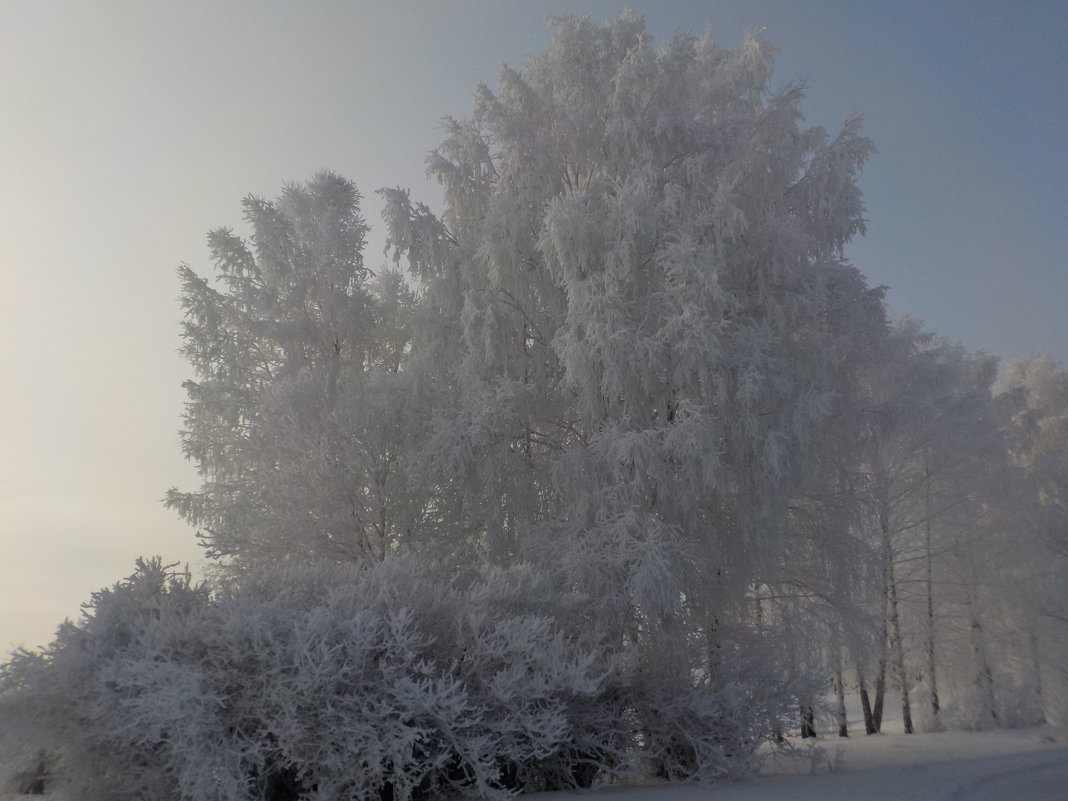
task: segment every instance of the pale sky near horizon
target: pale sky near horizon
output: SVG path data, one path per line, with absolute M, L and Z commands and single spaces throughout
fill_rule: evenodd
M 835 131 L 849 112 L 860 112 L 878 150 L 862 176 L 870 231 L 846 252 L 874 285 L 887 284 L 891 313 L 917 315 L 934 331 L 1007 360 L 1043 350 L 1068 363 L 1068 2 L 940 2 L 936 0 L 700 0 L 610 2 L 447 0 L 361 2 L 0 0 L 0 383 L 0 650 L 46 643 L 63 617 L 75 617 L 90 593 L 129 574 L 136 556 L 158 554 L 173 562 L 200 559 L 192 531 L 159 503 L 168 486 L 195 487 L 195 474 L 179 453 L 178 431 L 188 369 L 179 356 L 178 263 L 209 273 L 205 233 L 219 224 L 241 228 L 240 199 L 249 193 L 273 197 L 282 185 L 327 168 L 354 180 L 364 194 L 364 215 L 379 226 L 376 188 L 401 185 L 435 205 L 439 194 L 425 183 L 423 158 L 441 140 L 441 116 L 466 117 L 477 82 L 494 86 L 501 63 L 520 67 L 549 41 L 545 15 L 566 10 L 606 22 L 632 6 L 661 43 L 677 30 L 701 34 L 710 24 L 722 45 L 735 46 L 751 28 L 779 47 L 773 86 L 806 78 L 806 122 Z M 382 263 L 380 232 L 364 256 L 372 267 Z

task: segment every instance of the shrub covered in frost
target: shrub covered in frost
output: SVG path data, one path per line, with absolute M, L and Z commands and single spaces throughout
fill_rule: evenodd
M 212 732 L 217 703 L 205 672 L 203 631 L 210 600 L 206 590 L 191 585 L 187 576 L 168 571 L 159 560 L 138 563 L 138 572 L 122 583 L 93 595 L 80 624 L 63 623 L 53 644 L 41 654 L 19 653 L 3 668 L 0 695 L 0 768 L 7 782 L 43 764 L 50 775 L 45 778 L 54 797 L 91 801 L 141 797 L 172 798 L 178 777 L 175 770 L 183 752 L 194 748 L 209 750 L 222 734 Z
M 410 560 L 389 561 L 370 567 L 323 565 L 256 567 L 212 593 L 154 561 L 142 563 L 131 578 L 94 596 L 81 623 L 64 625 L 55 642 L 43 655 L 19 654 L 3 669 L 3 760 L 9 781 L 40 763 L 43 753 L 54 771 L 49 787 L 56 798 L 235 799 L 412 799 L 468 794 L 490 797 L 513 790 L 587 786 L 599 773 L 624 764 L 629 747 L 619 702 L 618 673 L 596 648 L 562 626 L 537 575 L 522 568 L 470 576 L 466 586 L 444 585 Z

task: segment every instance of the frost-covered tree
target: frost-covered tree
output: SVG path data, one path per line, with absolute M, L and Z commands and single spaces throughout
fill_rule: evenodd
M 346 560 L 379 559 L 420 532 L 425 503 L 409 486 L 406 464 L 408 444 L 421 425 L 421 389 L 401 367 L 407 356 L 414 295 L 395 270 L 372 276 L 361 258 L 367 228 L 359 212 L 359 194 L 350 182 L 325 172 L 305 184 L 288 185 L 274 203 L 249 196 L 243 203 L 252 238 L 245 240 L 229 229 L 213 230 L 208 239 L 216 275 L 209 281 L 184 265 L 180 270 L 184 314 L 184 352 L 196 376 L 185 384 L 189 398 L 182 435 L 183 449 L 199 470 L 203 485 L 195 492 L 170 491 L 166 502 L 200 530 L 209 554 L 238 562 L 252 558 L 322 556 Z
M 556 18 L 552 43 L 524 72 L 505 68 L 497 91 L 479 87 L 471 120 L 449 122 L 449 136 L 428 163 L 445 190 L 445 211 L 437 217 L 400 190 L 385 191 L 393 245 L 421 281 L 434 332 L 416 340 L 416 355 L 449 391 L 453 412 L 439 421 L 423 455 L 439 486 L 448 488 L 454 522 L 489 559 L 532 559 L 590 598 L 590 607 L 617 645 L 638 654 L 636 676 L 682 684 L 717 673 L 724 644 L 750 624 L 747 590 L 779 557 L 789 497 L 802 474 L 806 446 L 831 411 L 836 363 L 829 353 L 844 329 L 835 308 L 865 308 L 866 288 L 841 251 L 864 224 L 856 174 L 872 147 L 851 118 L 837 136 L 800 125 L 800 86 L 770 91 L 770 48 L 754 37 L 730 51 L 710 37 L 679 36 L 658 49 L 635 14 L 601 28 L 586 19 Z
M 1047 353 L 1008 363 L 999 384 L 999 389 L 1003 394 L 1022 393 L 1022 408 L 1017 422 L 1023 436 L 1017 446 L 1018 457 L 1034 476 L 1044 505 L 1068 506 L 1068 371 Z
M 1028 655 L 1037 698 L 1046 718 L 1063 725 L 1068 719 L 1068 674 L 1063 667 L 1068 661 L 1068 570 L 1068 370 L 1046 353 L 1008 363 L 997 388 L 1015 413 L 1013 420 L 1013 455 L 1026 474 L 1028 503 L 1020 504 L 1019 513 L 1023 524 L 1014 554 L 1024 580 L 1010 587 L 1014 597 L 1024 596 L 1029 614 L 1025 629 L 1030 636 L 1029 648 L 1021 650 Z
M 751 593 L 755 613 L 771 647 L 777 646 L 787 651 L 791 662 L 807 680 L 800 686 L 806 718 L 812 717 L 814 699 L 828 690 L 828 676 L 836 696 L 835 715 L 840 735 L 847 735 L 845 708 L 846 678 L 857 667 L 861 686 L 866 672 L 859 667 L 875 649 L 872 642 L 876 612 L 868 601 L 873 587 L 881 586 L 878 552 L 863 531 L 866 466 L 863 430 L 870 407 L 868 374 L 871 364 L 885 358 L 890 345 L 880 289 L 867 292 L 861 284 L 852 292 L 836 293 L 837 302 L 827 309 L 828 328 L 838 334 L 829 340 L 826 356 L 834 361 L 831 407 L 815 433 L 807 438 L 802 475 L 789 500 L 786 521 L 787 533 L 770 568 L 765 568 Z
M 916 709 L 912 702 L 923 692 L 922 718 L 933 728 L 942 725 L 948 700 L 952 723 L 985 726 L 998 721 L 999 696 L 1010 697 L 1012 650 L 1026 651 L 1026 644 L 1013 640 L 1012 629 L 1021 627 L 1027 617 L 1011 588 L 1018 542 L 1027 505 L 1020 488 L 1021 473 L 1010 457 L 1007 406 L 992 395 L 997 360 L 983 353 L 974 353 L 922 330 L 916 321 L 907 319 L 896 325 L 884 353 L 867 366 L 868 406 L 856 440 L 862 454 L 860 531 L 877 553 L 883 576 L 870 597 L 881 629 L 864 671 L 876 679 L 875 729 L 888 676 L 900 691 L 907 730 Z M 1025 718 L 1029 713 L 1014 700 L 1009 703 Z

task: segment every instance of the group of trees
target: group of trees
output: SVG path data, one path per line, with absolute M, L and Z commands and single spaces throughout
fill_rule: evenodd
M 576 17 L 555 20 L 552 44 L 523 71 L 503 70 L 497 92 L 479 86 L 470 120 L 447 120 L 447 138 L 427 162 L 446 199 L 438 215 L 400 189 L 381 190 L 393 266 L 371 272 L 362 258 L 367 228 L 353 184 L 327 172 L 285 188 L 277 200 L 245 199 L 246 239 L 225 228 L 209 234 L 214 278 L 181 267 L 185 354 L 192 367 L 182 445 L 201 473 L 199 489 L 169 492 L 166 503 L 196 527 L 218 570 L 201 586 L 153 561 L 88 604 L 83 622 L 65 625 L 46 653 L 16 655 L 0 672 L 0 752 L 12 775 L 49 776 L 53 792 L 83 798 L 423 798 L 577 786 L 638 770 L 683 781 L 746 773 L 759 746 L 833 715 L 844 734 L 846 689 L 860 690 L 868 732 L 878 731 L 888 687 L 901 699 L 905 724 L 982 726 L 1056 718 L 1064 691 L 1068 474 L 1068 374 L 1047 356 L 1009 365 L 997 383 L 997 361 L 940 339 L 909 320 L 888 324 L 881 295 L 842 254 L 864 221 L 857 175 L 872 147 L 851 118 L 836 137 L 801 125 L 800 86 L 769 92 L 770 49 L 753 37 L 734 50 L 686 35 L 656 49 L 638 17 L 629 14 L 603 28 Z

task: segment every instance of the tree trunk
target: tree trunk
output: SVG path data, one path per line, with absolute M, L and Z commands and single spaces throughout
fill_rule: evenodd
M 972 642 L 976 663 L 976 684 L 980 693 L 983 720 L 980 725 L 984 726 L 989 723 L 994 726 L 998 725 L 993 673 L 989 662 L 985 640 L 985 633 L 977 612 L 977 603 L 974 593 L 974 584 L 968 584 L 966 599 Z M 969 572 L 973 578 L 977 572 L 969 556 L 968 561 Z
M 814 725 L 814 710 L 812 705 L 808 703 L 803 703 L 800 709 L 801 725 L 801 738 L 816 738 L 816 731 Z
M 857 671 L 858 679 L 858 686 L 862 707 L 865 725 L 865 732 L 869 735 L 877 733 L 878 729 L 876 727 L 869 696 L 863 673 L 858 665 Z
M 892 562 L 888 568 L 891 633 L 893 638 L 892 649 L 895 659 L 896 678 L 899 685 L 901 694 L 904 729 L 906 734 L 912 734 L 914 730 L 911 714 L 908 680 L 905 665 L 903 641 L 902 641 L 896 584 Z
M 881 500 L 879 511 L 879 520 L 883 543 L 885 563 L 886 597 L 889 605 L 891 644 L 895 660 L 895 671 L 901 694 L 904 729 L 907 734 L 913 733 L 907 675 L 905 669 L 903 644 L 901 634 L 899 607 L 893 560 L 893 552 L 890 534 L 889 508 L 885 498 Z
M 876 733 L 881 731 L 885 695 L 887 659 L 887 625 L 885 615 L 882 626 L 882 636 L 881 653 L 878 665 L 878 670 L 875 682 L 875 701 L 873 709 L 873 721 Z
M 971 629 L 974 651 L 976 659 L 977 675 L 976 681 L 983 700 L 983 716 L 994 726 L 998 726 L 998 719 L 994 689 L 994 681 L 991 667 L 986 652 L 984 631 L 982 625 L 975 614 L 974 607 L 971 611 Z
M 882 573 L 883 584 L 882 595 L 881 633 L 879 646 L 880 652 L 875 683 L 875 702 L 873 712 L 873 721 L 876 731 L 881 731 L 881 727 L 885 697 L 887 658 L 888 628 L 888 598 L 889 572 L 892 556 L 888 524 L 889 518 L 888 479 L 881 465 L 881 458 L 876 438 L 873 458 L 879 507 L 878 515 L 882 542 L 882 556 L 884 561 Z
M 942 729 L 939 718 L 940 706 L 936 668 L 935 645 L 935 626 L 933 592 L 933 559 L 930 494 L 931 490 L 931 470 L 928 462 L 925 466 L 925 519 L 926 535 L 925 540 L 927 623 L 927 636 L 926 651 L 930 698 L 933 720 L 932 726 L 936 731 Z
M 845 687 L 843 679 L 842 671 L 839 658 L 839 665 L 834 678 L 834 685 L 837 701 L 836 715 L 838 720 L 838 737 L 849 737 L 848 725 L 845 701 Z
M 887 566 L 884 566 L 883 575 L 882 611 L 880 637 L 880 654 L 877 666 L 877 674 L 875 680 L 875 701 L 873 711 L 873 720 L 876 732 L 881 731 L 881 727 L 885 697 L 886 682 L 888 631 L 888 606 L 887 602 L 888 584 Z M 884 551 L 884 558 L 888 557 Z

